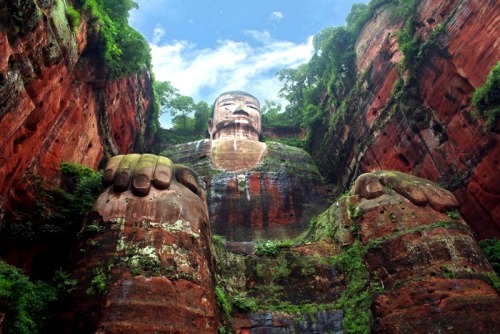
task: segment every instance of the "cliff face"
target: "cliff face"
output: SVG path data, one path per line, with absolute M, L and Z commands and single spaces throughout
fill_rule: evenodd
M 2 19 L 0 34 L 0 122 L 2 161 L 0 166 L 1 190 L 0 206 L 4 209 L 22 208 L 30 205 L 30 193 L 26 185 L 26 171 L 40 175 L 52 187 L 58 184 L 57 170 L 61 161 L 71 161 L 80 163 L 96 169 L 103 158 L 110 155 L 130 152 L 135 143 L 137 150 L 142 149 L 146 120 L 151 108 L 152 90 L 151 78 L 147 71 L 117 80 L 108 80 L 108 69 L 96 63 L 96 37 L 89 32 L 96 27 L 90 27 L 84 15 L 80 25 L 73 32 L 65 16 L 65 3 L 61 1 L 42 2 L 38 1 L 25 1 L 17 9 L 16 19 Z M 1 3 L 1 8 L 15 5 Z
M 360 173 L 380 169 L 394 169 L 414 174 L 434 181 L 453 191 L 460 203 L 459 209 L 465 219 L 482 238 L 500 235 L 500 186 L 498 157 L 500 153 L 499 123 L 489 131 L 482 121 L 473 116 L 470 101 L 473 91 L 484 83 L 490 70 L 500 59 L 500 46 L 498 32 L 500 28 L 500 8 L 496 2 L 487 2 L 450 0 L 437 2 L 420 0 L 413 24 L 420 44 L 428 46 L 421 65 L 417 64 L 415 80 L 409 81 L 410 72 L 398 70 L 398 66 L 404 58 L 397 41 L 397 31 L 402 29 L 403 22 L 395 22 L 388 6 L 381 7 L 374 16 L 364 27 L 356 45 L 356 61 L 359 72 L 366 74 L 349 106 L 345 117 L 332 128 L 328 140 L 317 146 L 312 154 L 320 169 L 334 185 L 339 194 Z M 445 26 L 439 35 L 439 28 Z M 437 36 L 437 42 L 430 41 Z

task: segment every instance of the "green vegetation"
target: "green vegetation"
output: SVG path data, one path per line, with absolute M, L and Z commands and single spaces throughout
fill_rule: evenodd
M 36 174 L 27 172 L 26 177 L 29 189 L 33 191 L 35 195 L 34 209 L 31 215 L 23 217 L 23 221 L 7 217 L 6 225 L 2 232 L 2 236 L 11 240 L 42 241 L 57 240 L 58 244 L 70 243 L 75 239 L 84 217 L 93 205 L 97 197 L 103 190 L 101 182 L 102 172 L 97 173 L 85 166 L 69 162 L 61 162 L 62 187 L 47 189 L 44 185 L 42 178 Z
M 286 107 L 284 112 L 279 113 L 280 109 L 276 106 L 269 106 L 269 124 L 278 123 L 290 125 L 301 125 L 307 128 L 308 135 L 313 133 L 315 128 L 326 123 L 329 117 L 340 117 L 345 111 L 346 106 L 345 101 L 356 83 L 358 75 L 355 63 L 355 55 L 354 46 L 357 38 L 365 23 L 374 16 L 378 8 L 387 4 L 395 6 L 408 1 L 386 0 L 375 0 L 367 4 L 354 4 L 347 18 L 347 27 L 329 27 L 315 35 L 313 40 L 314 54 L 309 62 L 293 69 L 284 69 L 278 72 L 278 79 L 283 82 L 283 87 L 280 91 L 279 96 L 288 100 L 290 104 Z M 308 138 L 307 147 L 312 144 Z
M 87 294 L 92 294 L 90 295 L 99 294 L 103 294 L 107 287 L 107 277 L 102 267 L 98 266 L 99 267 L 94 268 L 94 274 L 91 281 L 90 286 L 86 291 Z
M 289 146 L 297 147 L 298 148 L 305 149 L 305 141 L 298 138 L 290 137 L 286 138 L 274 138 L 269 140 L 269 141 L 264 138 L 263 142 L 268 142 L 270 141 L 278 143 Z
M 138 8 L 137 2 L 130 0 L 76 0 L 74 4 L 76 8 L 89 14 L 91 19 L 91 28 L 98 30 L 99 36 L 99 44 L 98 55 L 102 63 L 110 68 L 111 77 L 118 78 L 132 73 L 136 73 L 145 68 L 151 68 L 151 56 L 148 42 L 142 35 L 131 27 L 128 23 L 129 11 L 133 8 Z M 73 25 L 77 23 L 71 18 L 69 23 Z
M 289 248 L 293 246 L 292 241 L 288 240 L 263 240 L 261 241 L 257 241 L 256 246 L 256 252 L 255 250 L 256 255 L 261 256 L 265 255 L 272 256 L 276 256 L 280 253 L 280 249 L 283 248 Z
M 490 128 L 494 126 L 500 116 L 500 60 L 491 70 L 484 85 L 476 89 L 472 97 L 471 103 L 475 110 L 477 116 L 485 120 L 486 125 Z
M 460 213 L 456 210 L 452 210 L 454 211 L 450 211 L 446 212 L 446 213 L 450 219 L 455 220 L 459 220 L 460 218 Z
M 48 283 L 41 281 L 32 281 L 17 268 L 9 265 L 0 259 L 0 312 L 5 313 L 5 319 L 1 326 L 5 334 L 29 334 L 44 333 L 44 327 L 48 319 L 51 303 L 57 300 L 57 289 Z
M 90 232 L 94 233 L 98 233 L 103 231 L 103 228 L 98 221 L 93 221 L 93 222 L 85 226 L 84 230 Z
M 222 287 L 218 286 L 215 287 L 215 292 L 217 303 L 219 307 L 223 312 L 224 316 L 228 319 L 232 318 L 231 317 L 232 307 L 231 303 L 228 298 Z
M 61 293 L 69 293 L 73 292 L 76 288 L 78 281 L 77 279 L 71 279 L 69 274 L 61 268 L 59 268 L 59 269 L 55 271 L 53 279 L 53 281 L 57 290 Z
M 344 316 L 343 329 L 345 333 L 350 333 L 354 334 L 361 333 L 370 333 L 372 320 L 371 308 L 372 300 L 372 291 L 370 287 L 370 279 L 367 268 L 364 262 L 364 256 L 365 250 L 357 239 L 355 243 L 347 247 L 341 255 L 333 258 L 333 263 L 341 269 L 347 276 L 347 287 L 337 302 L 338 307 L 344 309 Z
M 232 301 L 233 306 L 237 308 L 238 310 L 246 312 L 255 312 L 259 309 L 257 300 L 256 299 L 251 297 L 247 297 L 242 294 L 237 294 L 233 296 Z
M 170 82 L 155 82 L 154 86 L 155 90 L 155 95 L 158 102 L 159 114 L 169 113 L 172 118 L 172 129 L 167 129 L 159 128 L 155 136 L 154 142 L 161 147 L 158 151 L 169 145 L 184 143 L 206 138 L 208 134 L 207 128 L 212 109 L 206 101 L 200 101 L 196 104 L 191 97 L 181 95 L 176 88 L 171 85 Z
M 80 12 L 76 10 L 72 5 L 67 4 L 66 9 L 66 15 L 69 25 L 73 32 L 77 32 L 76 31 L 79 26 L 81 22 L 81 16 Z
M 73 182 L 77 184 L 73 191 L 71 188 L 67 196 L 68 202 L 68 211 L 64 212 L 67 217 L 80 220 L 85 216 L 92 207 L 98 195 L 103 191 L 102 180 L 102 172 L 96 172 L 85 166 L 71 162 L 62 162 L 60 168 L 62 174 L 73 179 Z
M 484 240 L 480 240 L 479 244 L 491 265 L 497 275 L 500 275 L 500 240 L 496 239 L 488 239 Z

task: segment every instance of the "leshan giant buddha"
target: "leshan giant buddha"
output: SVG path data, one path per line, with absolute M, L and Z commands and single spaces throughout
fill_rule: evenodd
M 167 156 L 177 163 L 185 164 L 193 169 L 203 182 L 206 191 L 213 232 L 233 241 L 248 241 L 258 239 L 276 239 L 296 236 L 306 228 L 311 217 L 323 211 L 327 207 L 326 194 L 321 177 L 309 154 L 301 149 L 274 142 L 262 142 L 258 140 L 261 134 L 261 117 L 259 101 L 252 95 L 239 91 L 224 92 L 216 99 L 208 126 L 210 139 L 175 146 L 163 151 L 161 155 Z

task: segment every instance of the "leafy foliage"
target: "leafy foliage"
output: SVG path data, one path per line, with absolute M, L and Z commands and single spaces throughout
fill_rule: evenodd
M 9 240 L 48 242 L 56 242 L 53 247 L 63 247 L 60 257 L 64 256 L 64 247 L 69 247 L 75 239 L 80 228 L 84 217 L 90 209 L 103 188 L 101 182 L 102 174 L 95 172 L 89 168 L 75 163 L 63 162 L 61 168 L 64 188 L 58 188 L 46 189 L 40 176 L 32 173 L 27 173 L 27 180 L 29 187 L 34 191 L 36 198 L 33 212 L 21 220 L 8 217 L 6 226 L 1 235 Z
M 173 125 L 172 129 L 167 129 L 159 128 L 155 135 L 154 144 L 160 146 L 159 152 L 162 146 L 188 142 L 205 138 L 207 134 L 207 127 L 211 112 L 211 108 L 208 103 L 204 101 L 194 102 L 193 98 L 187 96 L 181 95 L 177 89 L 172 86 L 170 82 L 155 82 L 154 88 L 159 104 L 160 114 L 170 113 Z
M 222 311 L 225 317 L 229 319 L 231 318 L 232 306 L 230 301 L 227 296 L 222 287 L 218 286 L 215 287 L 215 292 L 217 303 L 219 307 Z
M 256 242 L 256 252 L 255 250 L 256 255 L 261 256 L 267 255 L 270 256 L 275 256 L 279 254 L 281 248 L 288 248 L 292 246 L 292 241 L 288 240 L 265 240 L 261 241 Z
M 59 268 L 59 269 L 55 271 L 53 279 L 53 281 L 57 290 L 62 293 L 70 293 L 75 290 L 78 283 L 77 279 L 71 279 L 69 274 L 61 268 Z
M 112 77 L 120 77 L 129 74 L 139 72 L 143 67 L 151 68 L 151 56 L 148 42 L 141 34 L 128 25 L 128 19 L 129 11 L 134 8 L 138 8 L 137 2 L 130 0 L 79 0 L 75 2 L 81 9 L 89 13 L 92 19 L 96 21 L 94 28 L 99 29 L 99 35 L 100 41 L 98 53 L 102 62 L 110 68 Z
M 30 334 L 43 333 L 45 325 L 48 319 L 49 309 L 50 303 L 57 299 L 57 289 L 43 281 L 37 281 L 33 282 L 21 272 L 21 270 L 0 260 L 0 312 L 5 313 L 5 319 L 2 325 L 5 334 Z
M 367 268 L 364 262 L 364 250 L 358 239 L 340 255 L 333 258 L 333 263 L 341 268 L 344 273 L 346 273 L 348 282 L 346 290 L 342 294 L 337 304 L 344 310 L 344 319 L 343 330 L 347 333 L 357 334 L 358 333 L 370 333 L 371 328 L 372 316 L 371 312 L 372 294 L 369 282 L 370 282 Z
M 492 69 L 487 78 L 485 84 L 475 90 L 471 102 L 476 111 L 477 115 L 485 120 L 488 127 L 493 127 L 500 116 L 500 62 L 498 62 Z
M 61 162 L 61 172 L 66 175 L 75 179 L 76 183 L 76 188 L 67 195 L 68 202 L 66 207 L 69 211 L 63 211 L 66 215 L 68 219 L 75 219 L 79 221 L 86 215 L 93 205 L 97 196 L 103 191 L 102 180 L 102 173 L 93 171 L 93 170 L 85 166 L 71 162 Z
M 257 301 L 255 298 L 247 297 L 241 294 L 237 294 L 233 296 L 232 301 L 233 306 L 242 311 L 249 312 L 255 312 L 258 310 L 258 306 Z
M 68 22 L 70 26 L 73 31 L 76 31 L 81 22 L 81 14 L 72 6 L 68 4 L 66 7 L 66 15 Z
M 87 294 L 101 294 L 106 290 L 107 284 L 107 278 L 102 267 L 98 266 L 98 267 L 94 268 L 94 276 L 93 276 L 91 281 L 90 286 L 86 291 Z
M 399 36 L 400 46 L 405 56 L 405 64 L 416 64 L 432 45 L 436 44 L 438 35 L 443 30 L 439 29 L 433 37 L 432 43 L 421 45 L 418 39 L 414 38 L 415 24 L 413 16 L 415 12 L 416 0 L 374 0 L 367 4 L 354 4 L 347 18 L 347 27 L 330 27 L 326 28 L 314 36 L 313 41 L 314 53 L 309 62 L 296 68 L 290 68 L 279 71 L 277 75 L 283 86 L 279 93 L 280 97 L 287 99 L 289 103 L 283 113 L 293 120 L 294 124 L 300 124 L 307 128 L 308 137 L 305 146 L 310 149 L 313 144 L 311 133 L 317 133 L 317 129 L 326 126 L 328 131 L 332 131 L 338 120 L 345 116 L 348 104 L 356 95 L 353 91 L 361 89 L 359 83 L 361 77 L 357 71 L 354 47 L 359 34 L 368 20 L 377 15 L 377 10 L 382 6 L 390 6 L 395 20 L 406 22 Z
M 497 275 L 500 275 L 500 240 L 496 239 L 487 239 L 479 242 L 479 244 Z

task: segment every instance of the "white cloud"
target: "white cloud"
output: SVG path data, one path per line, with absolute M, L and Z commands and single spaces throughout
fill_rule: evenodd
M 211 104 L 220 93 L 230 90 L 243 90 L 256 96 L 263 104 L 265 99 L 281 102 L 277 95 L 282 85 L 274 74 L 279 70 L 290 67 L 295 67 L 309 60 L 312 54 L 312 35 L 308 40 L 298 44 L 285 41 L 274 40 L 268 32 L 246 31 L 246 35 L 260 41 L 260 45 L 254 48 L 247 42 L 241 42 L 230 40 L 219 40 L 215 48 L 198 49 L 194 44 L 184 41 L 174 41 L 166 45 L 151 44 L 153 68 L 157 81 L 169 81 L 179 90 L 181 94 L 193 97 L 196 101 L 203 100 Z
M 274 11 L 276 12 L 272 12 L 269 18 L 269 20 L 274 21 L 281 21 L 284 17 L 283 13 L 278 11 Z
M 157 24 L 154 29 L 153 32 L 152 44 L 158 45 L 161 41 L 162 37 L 165 36 L 166 32 L 159 24 Z

